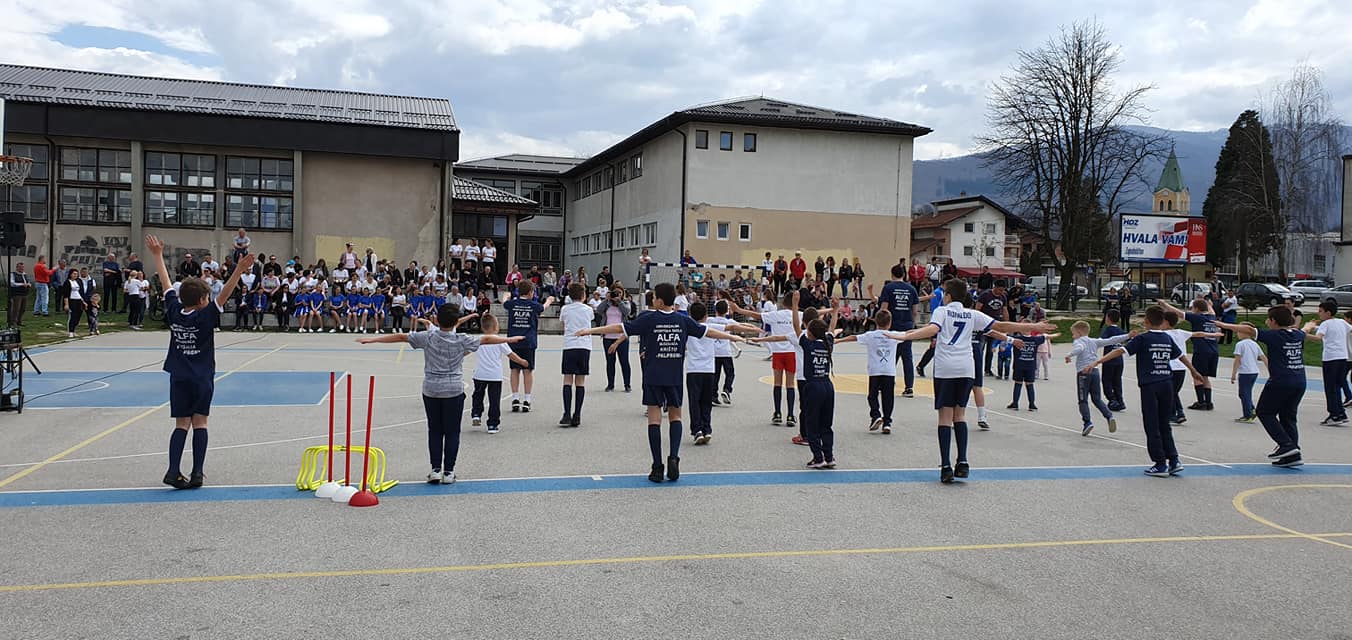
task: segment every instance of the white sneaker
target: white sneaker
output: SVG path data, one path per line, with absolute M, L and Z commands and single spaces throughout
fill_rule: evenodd
M 75 337 L 75 333 L 73 332 L 68 332 L 68 338 L 73 338 Z
M 721 403 L 728 406 L 732 406 L 732 401 L 730 393 L 724 391 L 720 392 L 719 399 Z
M 476 427 L 481 426 L 481 416 L 476 415 L 472 417 L 472 426 Z
M 330 328 L 329 333 L 334 333 L 336 332 L 336 328 L 335 329 L 331 329 Z
M 455 474 L 453 471 L 449 471 L 442 474 L 441 484 L 453 484 L 455 481 Z
M 440 469 L 432 469 L 432 471 L 428 474 L 427 479 L 428 484 L 438 484 L 442 481 L 443 475 Z

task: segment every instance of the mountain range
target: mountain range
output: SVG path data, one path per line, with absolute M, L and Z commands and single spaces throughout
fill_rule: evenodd
M 1011 198 L 1003 197 L 990 171 L 984 167 L 982 159 L 975 154 L 945 159 L 923 160 L 914 162 L 913 201 L 915 205 L 956 197 L 964 193 L 968 195 L 985 195 L 1001 203 L 1009 202 Z M 1207 192 L 1214 180 L 1216 161 L 1228 135 L 1227 129 L 1204 132 L 1177 131 L 1146 127 L 1133 127 L 1143 133 L 1165 135 L 1173 140 L 1184 182 L 1190 193 L 1192 214 L 1200 215 Z M 1125 209 L 1129 212 L 1150 212 L 1152 203 L 1151 192 L 1164 165 L 1162 161 L 1145 169 L 1150 182 Z M 1329 211 L 1329 228 L 1336 228 L 1341 216 L 1334 202 Z M 1348 127 L 1348 139 L 1352 141 L 1352 127 Z

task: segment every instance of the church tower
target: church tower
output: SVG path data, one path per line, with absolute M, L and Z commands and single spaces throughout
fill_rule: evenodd
M 1172 149 L 1153 195 L 1154 203 L 1153 209 L 1155 213 L 1164 213 L 1177 212 L 1187 215 L 1190 210 L 1190 195 L 1188 190 L 1184 185 L 1177 157 Z

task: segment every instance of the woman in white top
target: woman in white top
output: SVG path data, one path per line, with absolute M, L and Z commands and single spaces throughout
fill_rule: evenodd
M 340 256 L 339 265 L 349 271 L 355 269 L 358 265 L 357 255 L 356 255 L 350 242 L 345 245 L 345 250 Z
M 123 286 L 129 308 L 128 319 L 128 326 L 134 330 L 140 330 L 140 320 L 144 309 L 141 294 L 141 281 L 140 273 L 132 271 Z
M 448 249 L 448 252 L 452 265 L 457 272 L 463 268 L 463 264 L 464 248 L 462 240 L 457 239 Z
M 480 259 L 480 249 L 475 240 L 471 239 L 468 242 L 464 251 L 465 268 L 473 271 L 477 271 L 477 267 Z
M 485 266 L 492 266 L 495 262 L 497 251 L 491 239 L 487 239 L 481 251 L 482 257 L 482 261 Z
M 645 291 L 647 287 L 645 275 L 648 273 L 648 266 L 652 261 L 652 259 L 647 248 L 641 249 L 641 254 L 638 260 L 639 268 L 638 274 L 635 281 L 645 284 Z

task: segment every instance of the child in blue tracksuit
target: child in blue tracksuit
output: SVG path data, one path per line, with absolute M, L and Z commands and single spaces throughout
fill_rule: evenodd
M 1121 359 L 1114 359 L 1103 364 L 1101 368 L 1101 375 L 1103 392 L 1109 410 L 1121 412 L 1126 410 L 1123 394 L 1123 388 L 1122 384 L 1125 362 Z M 1104 314 L 1104 320 L 1100 333 L 1099 339 L 1109 339 L 1128 333 L 1119 325 L 1120 319 L 1120 312 L 1116 309 L 1107 309 Z M 1114 345 L 1104 347 L 1104 355 L 1118 347 Z
M 1012 339 L 1008 339 L 1000 343 L 997 354 L 998 360 L 997 379 L 1006 380 L 1010 378 L 1013 358 L 1013 343 Z
M 1257 417 L 1277 446 L 1267 455 L 1274 466 L 1293 467 L 1303 465 L 1297 425 L 1297 413 L 1306 388 L 1306 379 L 1303 352 L 1306 333 L 1297 327 L 1297 321 L 1292 310 L 1284 305 L 1269 309 L 1266 330 L 1257 330 L 1250 326 L 1219 323 L 1220 328 L 1232 330 L 1239 338 L 1256 337 L 1256 341 L 1267 347 L 1269 376 L 1258 399 L 1256 410 Z
M 1037 353 L 1038 347 L 1049 340 L 1059 336 L 1055 333 L 1027 336 L 1016 334 L 1023 346 L 1014 350 L 1013 377 L 1014 384 L 1013 399 L 1006 409 L 1018 410 L 1021 391 L 1026 386 L 1027 390 L 1029 411 L 1036 411 L 1034 383 L 1037 377 Z

